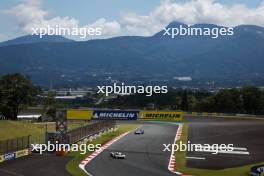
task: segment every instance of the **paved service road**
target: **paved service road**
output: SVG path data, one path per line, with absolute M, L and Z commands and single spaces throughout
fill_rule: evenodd
M 73 158 L 69 157 L 60 157 L 56 156 L 53 154 L 46 154 L 42 155 L 34 154 L 32 156 L 28 156 L 19 158 L 14 160 L 7 161 L 0 164 L 0 176 L 70 176 L 70 175 L 66 170 L 66 164 Z
M 174 140 L 177 128 L 177 125 L 171 125 L 149 124 L 143 124 L 142 128 L 146 132 L 142 135 L 136 135 L 132 132 L 126 136 L 122 138 L 113 144 L 106 150 L 100 154 L 89 163 L 85 167 L 88 172 L 94 176 L 159 176 L 163 176 L 176 175 L 172 174 L 168 171 L 168 165 L 170 156 L 170 152 L 163 152 L 162 150 L 164 149 L 163 144 L 172 144 Z M 118 151 L 122 152 L 126 155 L 127 159 L 114 159 L 110 157 L 110 151 Z
M 201 118 L 195 117 L 197 118 L 189 118 L 188 122 L 190 126 L 189 131 L 189 135 L 188 140 L 193 144 L 233 144 L 236 148 L 234 153 L 225 153 L 214 155 L 210 153 L 204 152 L 188 152 L 187 157 L 203 158 L 205 159 L 187 159 L 187 166 L 189 167 L 209 169 L 222 169 L 241 166 L 250 164 L 259 163 L 264 161 L 264 120 L 233 119 L 223 118 L 204 118 L 206 117 Z

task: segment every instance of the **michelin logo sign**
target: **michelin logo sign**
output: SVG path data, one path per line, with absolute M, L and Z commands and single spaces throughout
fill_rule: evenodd
M 93 118 L 91 119 L 98 120 L 137 120 L 139 112 L 140 111 L 128 111 L 112 110 L 95 110 L 93 113 Z

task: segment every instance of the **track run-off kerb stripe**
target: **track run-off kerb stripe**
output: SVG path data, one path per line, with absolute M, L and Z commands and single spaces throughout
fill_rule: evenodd
M 188 175 L 175 171 L 176 163 L 175 151 L 173 150 L 172 149 L 170 159 L 169 161 L 168 170 L 171 172 L 176 174 L 180 176 L 188 176 Z M 177 124 L 179 125 L 175 136 L 174 143 L 175 145 L 177 141 L 181 139 L 181 137 L 183 129 L 183 124 Z
M 177 129 L 174 141 L 174 143 L 175 145 L 177 141 L 181 139 L 182 134 L 183 130 L 183 123 L 179 122 L 171 122 L 155 121 L 150 121 L 148 122 L 162 124 L 167 124 L 178 125 L 178 129 Z M 171 172 L 180 176 L 191 176 L 186 174 L 185 174 L 175 171 L 176 165 L 175 151 L 173 150 L 172 149 L 171 154 L 168 166 L 168 170 Z

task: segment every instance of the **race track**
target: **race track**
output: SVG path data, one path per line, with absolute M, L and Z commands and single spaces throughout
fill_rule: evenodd
M 95 158 L 91 162 L 87 164 L 85 168 L 88 172 L 94 176 L 135 176 L 163 176 L 176 175 L 172 174 L 168 171 L 168 165 L 170 156 L 170 152 L 163 152 L 163 144 L 169 144 L 173 143 L 177 129 L 177 125 L 171 125 L 149 124 L 142 124 L 144 125 L 140 128 L 145 130 L 145 134 L 141 135 L 136 135 L 132 132 L 126 136 L 117 141 Z M 121 159 L 114 159 L 110 157 L 110 151 L 119 151 L 125 153 L 127 158 L 123 160 Z

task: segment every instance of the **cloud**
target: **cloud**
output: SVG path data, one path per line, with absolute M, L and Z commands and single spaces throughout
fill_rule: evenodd
M 81 27 L 78 20 L 74 18 L 68 16 L 60 17 L 61 16 L 54 17 L 50 17 L 50 14 L 48 10 L 43 10 L 41 7 L 41 0 L 25 0 L 19 4 L 5 11 L 5 15 L 6 14 L 13 16 L 17 21 L 19 29 L 26 33 L 32 33 L 32 28 L 43 28 L 48 26 L 53 27 L 72 28 Z M 106 36 L 109 36 L 117 34 L 120 30 L 120 26 L 118 22 L 114 21 L 107 22 L 104 18 L 101 18 L 93 23 L 84 25 L 83 27 L 102 27 L 102 34 Z
M 133 35 L 152 35 L 157 32 L 168 24 L 173 21 L 177 21 L 182 22 L 187 24 L 206 23 L 210 23 L 232 27 L 233 26 L 244 24 L 251 24 L 255 25 L 264 26 L 264 0 L 259 7 L 255 8 L 250 8 L 243 4 L 239 4 L 229 5 L 222 4 L 213 0 L 192 0 L 183 2 L 172 0 L 162 0 L 159 6 L 147 15 L 145 16 L 140 15 L 131 13 L 124 14 L 122 18 L 122 23 L 124 27 L 128 34 Z
M 102 30 L 102 34 L 105 36 L 111 36 L 119 34 L 120 30 L 121 32 L 121 27 L 119 23 L 117 21 L 113 21 L 107 22 L 106 19 L 102 18 L 98 20 L 91 24 L 86 26 L 87 27 L 97 28 L 101 28 Z
M 41 0 L 22 0 L 22 2 L 8 10 L 6 10 L 6 14 L 13 16 L 17 21 L 19 29 L 27 33 L 32 33 L 31 28 L 51 26 L 67 27 L 91 27 L 95 28 L 100 27 L 102 30 L 103 38 L 121 35 L 132 35 L 149 36 L 154 34 L 173 21 L 179 21 L 187 24 L 206 23 L 211 23 L 226 26 L 234 26 L 244 24 L 250 24 L 264 26 L 264 0 L 257 8 L 251 8 L 243 4 L 238 4 L 228 5 L 220 3 L 214 0 L 190 0 L 186 1 L 172 0 L 161 0 L 160 5 L 146 15 L 142 15 L 134 13 L 126 13 L 122 15 L 120 21 L 108 21 L 104 18 L 101 18 L 91 24 L 87 24 L 80 26 L 79 22 L 77 19 L 67 16 L 51 16 L 48 10 L 41 8 Z
M 0 34 L 0 42 L 8 40 L 9 37 L 3 34 Z

